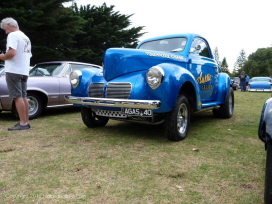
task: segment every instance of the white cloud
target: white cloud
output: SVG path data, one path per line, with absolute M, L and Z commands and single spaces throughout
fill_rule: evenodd
M 244 49 L 247 56 L 255 51 L 259 48 L 272 46 L 272 37 L 271 16 L 272 0 L 260 0 L 256 1 L 240 0 L 176 0 L 159 1 L 157 0 L 97 0 L 76 0 L 77 5 L 85 5 L 89 4 L 97 6 L 101 6 L 105 2 L 107 6 L 114 5 L 114 10 L 127 15 L 134 14 L 130 19 L 133 26 L 145 26 L 144 32 L 148 32 L 140 40 L 148 38 L 167 34 L 188 32 L 197 33 L 201 35 L 209 41 L 212 51 L 217 47 L 219 51 L 219 55 L 221 62 L 225 56 L 231 70 L 241 50 Z

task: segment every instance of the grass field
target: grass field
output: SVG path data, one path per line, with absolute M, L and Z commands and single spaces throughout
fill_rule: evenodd
M 213 117 L 212 112 L 195 113 L 192 117 L 188 137 L 180 142 L 170 142 L 163 134 L 163 126 L 154 126 L 116 121 L 110 121 L 105 127 L 92 129 L 87 128 L 83 123 L 78 109 L 72 108 L 49 109 L 39 118 L 31 121 L 31 129 L 26 131 L 7 131 L 7 128 L 12 126 L 19 121 L 13 119 L 11 113 L 3 111 L 0 115 L 0 159 L 1 163 L 0 186 L 0 203 L 15 204 L 19 203 L 60 204 L 92 203 L 103 204 L 125 204 L 129 203 L 148 204 L 180 203 L 185 204 L 263 204 L 265 157 L 266 153 L 262 142 L 258 139 L 257 132 L 260 115 L 264 101 L 270 97 L 271 93 L 254 93 L 235 91 L 235 107 L 234 116 L 230 119 L 218 119 Z

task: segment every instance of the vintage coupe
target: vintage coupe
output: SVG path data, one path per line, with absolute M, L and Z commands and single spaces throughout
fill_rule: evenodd
M 251 79 L 250 80 L 248 88 L 248 91 L 257 91 L 266 92 L 264 91 L 271 92 L 272 90 L 272 79 L 269 77 L 254 77 Z
M 266 162 L 265 184 L 265 191 L 264 196 L 265 204 L 271 204 L 272 202 L 272 96 L 271 98 L 267 100 L 264 104 L 261 115 L 259 124 L 258 135 L 260 140 L 264 142 L 265 146 L 265 150 L 267 151 Z
M 111 48 L 105 51 L 103 58 L 103 71 L 94 71 L 86 69 L 78 70 L 71 73 L 70 78 L 72 87 L 71 96 L 66 97 L 69 102 L 81 107 L 82 119 L 86 126 L 93 128 L 106 125 L 109 119 L 113 119 L 152 124 L 157 124 L 164 123 L 165 133 L 170 140 L 176 141 L 183 140 L 187 135 L 192 112 L 207 110 L 212 110 L 215 117 L 229 118 L 233 116 L 234 98 L 233 90 L 230 86 L 230 78 L 226 73 L 222 73 L 215 61 L 208 43 L 206 39 L 196 34 L 176 34 L 152 38 L 139 43 L 136 49 L 120 48 Z
M 77 62 L 65 61 L 55 61 L 53 62 L 45 62 L 36 64 L 30 71 L 27 86 L 27 96 L 29 104 L 29 118 L 32 119 L 38 117 L 44 109 L 44 108 L 49 107 L 69 105 L 64 98 L 65 95 L 71 95 L 71 87 L 69 79 L 69 76 L 72 71 L 79 70 L 83 68 L 89 68 L 89 70 L 102 70 L 102 67 L 97 65 Z M 11 111 L 16 116 L 18 116 L 14 101 L 9 98 L 5 77 L 5 74 L 1 73 L 0 76 L 0 113 L 3 111 Z

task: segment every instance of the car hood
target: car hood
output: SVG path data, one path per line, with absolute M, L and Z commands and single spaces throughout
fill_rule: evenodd
M 175 64 L 181 62 L 185 62 L 185 57 L 181 55 L 177 55 L 176 53 L 163 52 L 157 51 L 152 51 L 136 49 L 120 48 L 110 48 L 104 53 L 103 66 L 103 74 L 106 81 L 109 81 L 122 75 L 137 71 L 146 70 L 152 67 L 161 63 L 169 63 L 175 61 Z

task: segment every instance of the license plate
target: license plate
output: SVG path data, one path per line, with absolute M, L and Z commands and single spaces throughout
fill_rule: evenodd
M 122 108 L 122 113 L 127 115 L 134 116 L 148 117 L 152 117 L 153 115 L 153 113 L 151 109 L 146 109 L 130 108 Z

